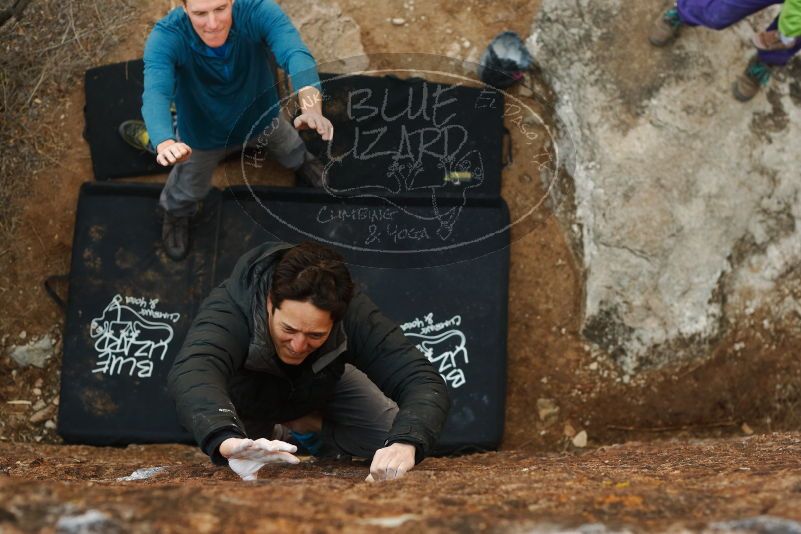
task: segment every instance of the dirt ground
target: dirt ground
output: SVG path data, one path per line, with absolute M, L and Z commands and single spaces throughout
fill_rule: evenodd
M 731 532 L 738 530 L 726 522 L 764 516 L 762 521 L 801 520 L 801 435 L 794 432 L 744 438 L 636 443 L 603 447 L 580 454 L 540 454 L 512 451 L 424 461 L 399 482 L 370 484 L 363 481 L 369 470 L 366 463 L 304 460 L 299 466 L 263 468 L 260 481 L 241 483 L 229 469 L 214 467 L 196 449 L 184 446 L 130 446 L 124 449 L 99 450 L 89 447 L 0 444 L 0 529 L 4 532 L 78 532 L 76 525 L 84 524 L 85 532 L 371 532 L 383 530 L 441 532 L 684 532 L 688 531 Z M 139 469 L 163 468 L 144 480 L 121 480 Z M 785 522 L 785 530 L 755 530 L 759 532 L 798 532 Z
M 535 530 L 546 524 L 572 526 L 596 522 L 639 530 L 678 528 L 701 529 L 710 522 L 766 513 L 801 520 L 801 448 L 798 434 L 771 434 L 801 429 L 801 332 L 774 324 L 764 327 L 760 311 L 726 328 L 727 334 L 694 360 L 623 377 L 612 358 L 587 345 L 581 336 L 582 272 L 562 225 L 546 202 L 528 222 L 514 230 L 511 252 L 506 427 L 501 453 L 426 461 L 407 480 L 380 490 L 362 483 L 366 466 L 304 463 L 294 470 L 276 469 L 262 482 L 242 487 L 228 471 L 214 469 L 192 449 L 180 447 L 130 447 L 124 450 L 61 447 L 53 425 L 58 397 L 60 359 L 52 358 L 44 369 L 18 367 L 7 355 L 10 347 L 50 332 L 57 340 L 63 323 L 61 312 L 45 295 L 41 282 L 47 275 L 67 272 L 79 184 L 92 178 L 89 150 L 83 138 L 83 84 L 77 83 L 48 91 L 47 109 L 21 126 L 51 132 L 61 149 L 42 155 L 41 170 L 26 179 L 25 192 L 6 207 L 14 216 L 14 230 L 0 246 L 0 498 L 0 528 L 51 531 L 58 517 L 97 508 L 111 517 L 108 529 L 215 531 L 239 526 L 310 531 L 375 529 L 369 518 L 412 514 L 403 527 L 449 530 Z M 511 29 L 527 37 L 539 2 L 518 0 L 496 3 L 474 0 L 443 0 L 417 3 L 341 0 L 338 5 L 359 24 L 367 53 L 406 52 L 444 54 L 466 38 L 478 52 L 501 30 Z M 529 157 L 548 147 L 528 145 L 509 119 L 516 160 L 504 170 L 502 191 L 513 215 L 522 212 L 544 194 L 542 178 Z M 176 1 L 145 0 L 113 47 L 92 63 L 97 65 L 141 57 L 144 39 L 153 23 Z M 550 96 L 534 72 L 529 83 L 537 99 L 520 86 L 511 91 L 545 117 Z M 140 467 L 167 466 L 166 472 L 146 482 L 114 482 Z M 590 450 L 582 453 L 571 441 L 582 430 L 588 434 Z M 265 183 L 286 184 L 290 176 L 275 170 Z M 550 416 L 541 416 L 537 406 L 558 406 Z M 387 21 L 404 16 L 410 23 L 397 27 Z M 163 181 L 164 175 L 134 181 Z M 568 198 L 569 183 L 558 183 Z M 720 438 L 716 441 L 692 441 L 696 438 Z

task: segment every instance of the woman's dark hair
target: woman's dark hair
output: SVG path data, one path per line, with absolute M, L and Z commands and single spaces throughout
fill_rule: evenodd
M 318 308 L 330 312 L 332 319 L 336 322 L 343 317 L 353 294 L 353 281 L 341 255 L 329 247 L 313 242 L 303 242 L 285 252 L 274 269 L 269 293 L 270 299 L 275 308 L 279 308 L 284 300 L 293 300 L 311 303 Z

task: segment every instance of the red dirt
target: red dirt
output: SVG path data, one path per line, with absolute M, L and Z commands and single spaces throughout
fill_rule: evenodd
M 714 522 L 768 515 L 801 521 L 801 436 L 797 432 L 731 439 L 632 443 L 601 448 L 581 454 L 534 454 L 511 451 L 445 459 L 429 458 L 398 482 L 372 484 L 363 481 L 369 470 L 363 462 L 304 461 L 298 466 L 263 468 L 260 481 L 243 483 L 228 469 L 213 467 L 197 449 L 183 446 L 130 446 L 126 449 L 0 444 L 0 530 L 52 532 L 59 517 L 80 515 L 94 509 L 108 516 L 101 531 L 160 532 L 339 532 L 374 532 L 379 518 L 401 520 L 403 531 L 460 532 L 499 532 L 548 531 L 600 522 L 610 529 L 630 528 L 636 531 L 699 530 Z M 117 481 L 139 468 L 162 466 L 165 470 L 144 481 Z

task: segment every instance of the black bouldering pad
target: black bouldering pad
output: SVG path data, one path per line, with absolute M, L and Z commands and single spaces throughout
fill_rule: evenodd
M 329 148 L 315 135 L 306 135 L 307 147 L 330 165 L 327 170 L 329 185 L 340 196 L 361 196 L 365 194 L 376 194 L 382 196 L 400 196 L 412 192 L 434 192 L 439 196 L 500 196 L 502 162 L 504 97 L 496 90 L 451 83 L 436 83 L 420 78 L 403 79 L 391 76 L 342 75 L 321 74 L 324 113 L 334 124 L 334 140 Z
M 475 199 L 465 205 L 440 203 L 440 210 L 460 208 L 449 235 L 436 235 L 440 225 L 435 219 L 431 222 L 431 199 L 418 199 L 401 207 L 370 199 L 351 199 L 344 201 L 316 191 L 236 186 L 223 191 L 219 259 L 216 270 L 219 284 L 229 274 L 240 255 L 264 241 L 275 240 L 294 242 L 310 239 L 328 243 L 345 256 L 358 286 L 368 294 L 387 316 L 399 323 L 407 336 L 425 353 L 447 382 L 452 400 L 452 408 L 437 448 L 438 453 L 498 448 L 503 433 L 506 381 L 506 347 L 509 253 L 508 210 L 502 199 Z M 419 235 L 429 227 L 428 238 L 411 239 L 409 235 Z M 370 241 L 370 235 L 380 235 L 380 240 Z
M 118 132 L 119 125 L 126 120 L 134 119 L 141 120 L 141 114 L 143 83 L 143 61 L 140 59 L 94 68 L 87 71 L 85 77 L 85 128 L 84 135 L 90 147 L 95 179 L 99 180 L 164 173 L 168 170 L 156 163 L 154 155 L 148 152 L 135 149 L 123 141 Z
M 212 288 L 214 252 L 217 232 L 219 190 L 212 191 L 201 215 L 196 218 L 192 229 L 193 247 L 188 257 L 182 262 L 175 262 L 166 257 L 160 245 L 161 225 L 157 212 L 159 185 L 113 184 L 86 183 L 81 188 L 75 225 L 64 341 L 58 426 L 58 432 L 67 442 L 105 445 L 150 442 L 191 441 L 191 437 L 178 423 L 173 402 L 166 390 L 166 377 L 198 306 Z
M 63 359 L 59 431 L 66 441 L 100 445 L 191 440 L 190 435 L 179 426 L 173 404 L 166 391 L 166 376 L 196 310 L 211 288 L 225 279 L 242 253 L 268 240 L 296 242 L 309 239 L 327 243 L 346 255 L 355 280 L 425 353 L 446 380 L 452 397 L 452 409 L 437 449 L 438 453 L 496 448 L 502 439 L 505 401 L 509 220 L 507 208 L 501 199 L 442 200 L 434 205 L 429 197 L 412 197 L 403 206 L 373 198 L 339 199 L 317 190 L 239 186 L 211 194 L 193 228 L 191 253 L 185 261 L 175 263 L 164 256 L 160 244 L 160 225 L 155 213 L 160 186 L 124 184 L 84 184 L 80 195 L 75 232 Z
M 419 78 L 402 79 L 390 76 L 338 75 L 321 73 L 324 95 L 324 114 L 333 122 L 335 129 L 334 142 L 329 147 L 318 135 L 306 132 L 303 136 L 309 149 L 327 163 L 329 186 L 337 196 L 348 197 L 374 195 L 385 197 L 400 197 L 416 193 L 441 196 L 499 197 L 502 162 L 504 97 L 498 91 L 457 84 L 435 83 Z M 143 82 L 143 60 L 133 60 L 92 69 L 86 72 L 85 136 L 90 146 L 95 178 L 99 180 L 163 173 L 167 170 L 156 163 L 153 154 L 135 149 L 124 142 L 116 130 L 124 120 L 141 118 Z M 238 139 L 237 144 L 253 142 L 256 146 L 251 158 L 263 158 L 256 139 Z M 237 130 L 249 131 L 252 125 L 237 125 Z

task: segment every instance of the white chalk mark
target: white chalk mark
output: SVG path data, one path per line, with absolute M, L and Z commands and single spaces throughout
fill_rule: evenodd
M 138 469 L 130 475 L 126 477 L 122 477 L 115 479 L 118 481 L 135 481 L 148 479 L 166 470 L 166 467 L 161 466 L 157 467 L 154 467 Z
M 395 516 L 363 519 L 359 521 L 360 524 L 388 528 L 395 528 L 400 526 L 409 521 L 417 520 L 422 518 L 422 516 L 415 514 L 401 514 L 403 515 Z

